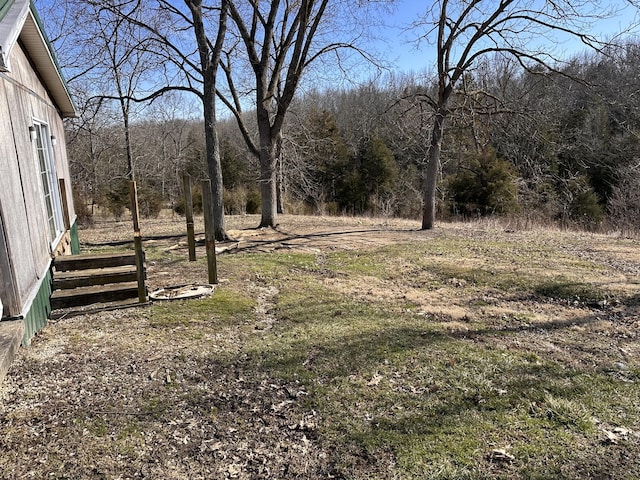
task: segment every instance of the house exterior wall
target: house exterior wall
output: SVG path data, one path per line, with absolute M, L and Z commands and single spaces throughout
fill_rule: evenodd
M 74 226 L 76 217 L 73 207 L 70 178 L 64 135 L 63 121 L 48 92 L 37 75 L 19 41 L 11 51 L 11 72 L 0 73 L 0 295 L 4 308 L 3 316 L 29 316 L 32 304 L 41 304 L 41 297 L 51 285 L 42 285 L 50 281 L 49 269 L 52 253 L 70 253 L 70 235 L 68 230 L 60 240 L 60 245 L 51 245 L 49 234 L 43 188 L 35 146 L 30 137 L 29 127 L 36 121 L 49 125 L 49 133 L 57 138 L 57 145 L 52 145 L 56 176 L 65 180 L 70 223 Z

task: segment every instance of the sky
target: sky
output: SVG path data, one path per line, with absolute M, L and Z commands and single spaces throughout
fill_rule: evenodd
M 398 70 L 406 72 L 430 70 L 435 64 L 435 48 L 426 42 L 416 43 L 417 33 L 415 29 L 409 29 L 410 24 L 426 12 L 426 4 L 431 4 L 431 0 L 397 0 L 393 3 L 395 7 L 386 20 L 388 27 L 384 33 L 384 38 L 380 40 L 378 48 L 386 52 L 388 60 L 394 63 Z M 633 26 L 639 22 L 638 14 L 639 10 L 626 0 L 614 0 L 610 2 L 601 2 L 608 4 L 618 12 L 609 19 L 594 21 L 592 33 L 601 38 L 609 38 Z M 558 35 L 556 44 L 549 47 L 554 49 L 561 58 L 568 59 L 587 50 L 587 47 L 578 40 L 567 35 Z M 638 34 L 637 26 L 631 29 L 633 33 Z
M 374 34 L 377 39 L 368 45 L 390 69 L 394 73 L 414 73 L 419 76 L 435 70 L 436 55 L 434 45 L 426 41 L 417 42 L 417 38 L 424 32 L 417 28 L 412 28 L 412 23 L 424 15 L 427 8 L 438 0 L 357 0 L 375 8 L 379 6 L 382 12 L 383 26 L 378 27 Z M 308 85 L 316 89 L 319 84 L 327 88 L 349 87 L 359 83 L 368 83 L 380 73 L 369 65 L 361 62 L 345 75 L 343 71 L 330 66 L 326 74 L 321 73 L 316 77 L 312 78 L 318 71 L 310 73 Z M 638 20 L 638 9 L 630 5 L 627 0 L 613 0 L 609 2 L 602 2 L 620 11 L 610 19 L 594 22 L 594 33 L 601 37 L 610 37 L 623 30 Z M 556 49 L 556 57 L 569 59 L 585 51 L 586 47 L 574 38 L 564 35 L 549 39 L 549 50 Z M 47 27 L 47 7 L 53 5 L 62 5 L 54 0 L 36 0 L 36 5 Z M 482 5 L 492 8 L 498 0 L 483 0 Z M 516 4 L 528 2 L 543 4 L 545 0 L 519 0 Z M 563 1 L 584 2 L 589 5 L 595 5 L 599 1 L 590 2 L 586 0 L 558 0 Z M 459 5 L 464 0 L 450 0 L 451 5 Z M 361 4 L 353 4 L 357 10 Z M 339 3 L 346 0 L 333 0 Z
M 374 6 L 379 5 L 384 12 L 383 17 L 384 26 L 377 29 L 376 36 L 380 39 L 373 43 L 374 49 L 381 54 L 386 61 L 391 64 L 399 71 L 407 72 L 416 71 L 423 72 L 434 68 L 435 62 L 435 48 L 423 40 L 419 44 L 416 40 L 421 31 L 410 27 L 413 22 L 420 17 L 435 0 L 359 0 L 365 1 Z M 638 20 L 638 9 L 630 5 L 629 0 L 607 0 L 598 2 L 585 2 L 589 4 L 606 4 L 619 11 L 617 15 L 609 19 L 600 21 L 594 24 L 596 34 L 602 36 L 609 37 L 619 32 Z M 585 47 L 576 39 L 565 36 L 559 39 L 559 45 L 554 46 L 562 57 L 569 57 L 584 51 Z M 56 4 L 55 0 L 36 0 L 36 5 L 42 14 L 49 5 Z M 491 5 L 498 0 L 484 0 L 485 4 Z M 526 0 L 534 2 L 543 3 L 543 0 Z M 462 0 L 454 0 L 452 5 Z M 585 0 L 575 0 L 580 3 Z

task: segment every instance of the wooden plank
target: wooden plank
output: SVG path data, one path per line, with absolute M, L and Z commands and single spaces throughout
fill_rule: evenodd
M 53 290 L 75 288 L 84 286 L 99 285 L 137 281 L 137 270 L 135 266 L 129 265 L 123 266 L 93 269 L 56 272 L 54 276 L 53 285 Z
M 16 355 L 24 334 L 24 323 L 20 320 L 0 323 L 0 383 L 1 383 L 6 374 L 9 367 Z
M 119 310 L 127 308 L 132 308 L 147 305 L 150 303 L 140 304 L 137 297 L 118 301 L 92 304 L 87 306 L 80 306 L 63 309 L 53 310 L 49 318 L 52 320 L 56 320 L 62 318 L 67 318 L 75 316 L 104 311 Z
M 128 299 L 137 297 L 138 293 L 138 282 L 127 282 L 127 283 L 82 287 L 66 290 L 57 290 L 51 296 L 52 309 L 57 309 L 75 307 L 85 305 L 90 305 L 96 303 L 104 303 Z
M 185 213 L 187 230 L 189 261 L 196 261 L 196 248 L 194 228 L 193 205 L 191 182 L 191 178 L 189 174 L 185 173 L 183 177 L 183 185 L 185 205 Z
M 56 246 L 53 250 L 52 253 L 54 257 L 57 256 L 63 255 L 71 251 L 71 240 L 70 233 L 67 229 Z
M 107 254 L 93 255 L 87 254 L 64 256 L 59 256 L 55 258 L 54 265 L 57 271 L 65 271 L 102 268 L 136 264 L 136 255 L 133 253 Z
M 130 192 L 131 208 L 134 231 L 135 262 L 137 270 L 138 296 L 140 303 L 147 303 L 146 275 L 144 265 L 144 252 L 142 246 L 142 239 L 139 224 L 139 213 L 137 191 L 135 181 L 130 181 L 129 186 Z
M 68 199 L 66 184 L 64 178 L 58 178 L 59 186 L 62 204 L 62 210 L 64 226 L 65 230 L 68 231 L 71 225 L 70 220 L 69 210 Z
M 207 256 L 208 274 L 208 282 L 211 284 L 218 284 L 217 273 L 217 263 L 215 249 L 215 232 L 213 202 L 213 196 L 211 190 L 211 184 L 210 180 L 203 180 L 202 182 L 205 232 L 205 247 Z

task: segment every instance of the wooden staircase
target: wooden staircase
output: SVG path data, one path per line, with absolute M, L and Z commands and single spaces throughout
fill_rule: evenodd
M 141 301 L 140 287 L 144 293 L 142 297 L 146 300 L 146 293 L 144 282 L 146 274 L 143 261 L 141 264 L 141 270 L 142 286 L 139 285 L 135 253 L 116 254 L 82 255 L 59 256 L 54 259 L 53 283 L 52 287 L 51 306 L 53 310 L 66 309 L 86 306 L 94 304 L 109 304 L 128 300 L 132 303 Z

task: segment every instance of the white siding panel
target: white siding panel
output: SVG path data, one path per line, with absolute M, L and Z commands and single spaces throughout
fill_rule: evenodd
M 33 68 L 31 63 L 20 44 L 18 42 L 11 51 L 11 61 L 12 69 L 11 76 L 19 83 L 34 92 L 35 95 L 48 100 L 51 105 L 53 104 L 47 90 L 42 83 L 39 77 Z
M 67 185 L 68 194 L 69 218 L 73 221 L 75 214 L 73 203 L 71 184 L 71 179 L 67 157 L 65 138 L 64 123 L 58 112 L 48 91 L 43 85 L 31 65 L 21 45 L 17 45 L 12 52 L 12 65 L 19 65 L 17 72 L 20 83 L 35 93 L 31 101 L 32 116 L 48 124 L 51 132 L 57 139 L 57 145 L 53 147 L 56 171 L 59 178 L 64 178 Z
M 64 124 L 63 120 L 57 115 L 51 115 L 50 122 L 51 133 L 57 138 L 57 145 L 53 147 L 57 173 L 59 178 L 64 178 L 67 189 L 67 203 L 69 211 L 69 218 L 71 223 L 73 223 L 76 215 L 75 212 L 73 200 L 73 194 L 69 164 L 67 160 L 67 154 Z
M 14 96 L 12 91 L 16 88 L 2 80 L 0 84 L 0 167 L 0 207 L 3 213 L 6 248 L 10 257 L 5 264 L 11 267 L 11 272 L 4 272 L 10 279 L 4 278 L 4 282 L 11 282 L 16 289 L 15 294 L 19 303 L 26 298 L 35 281 L 34 275 L 37 270 L 28 236 L 29 225 L 21 183 L 21 176 L 16 149 L 14 145 L 13 124 L 16 120 L 13 115 L 14 107 L 10 107 Z M 15 310 L 20 306 L 10 305 L 10 315 L 16 315 L 21 312 Z
M 14 83 L 5 82 L 5 102 L 7 102 L 12 135 L 9 145 L 15 145 L 10 168 L 12 172 L 7 181 L 13 200 L 2 204 L 8 248 L 13 264 L 13 274 L 19 300 L 23 302 L 29 298 L 39 283 L 39 277 L 50 261 L 50 250 L 43 191 L 35 150 L 29 136 L 29 128 L 33 123 L 33 118 L 41 116 L 47 120 L 50 108 L 33 93 L 37 91 L 37 85 L 27 84 L 25 88 Z M 11 53 L 12 70 L 11 77 L 16 82 L 38 80 L 34 72 L 24 74 L 24 70 L 30 71 L 31 67 L 22 50 L 16 46 Z

